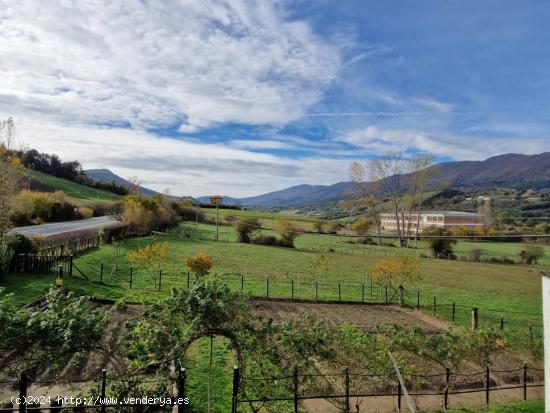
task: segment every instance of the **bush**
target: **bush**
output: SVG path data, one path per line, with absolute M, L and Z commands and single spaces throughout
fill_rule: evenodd
M 91 204 L 92 213 L 94 217 L 109 215 L 115 213 L 115 211 L 120 210 L 122 206 L 120 202 L 113 203 L 103 202 L 95 202 Z
M 21 234 L 14 234 L 9 236 L 7 244 L 13 251 L 14 255 L 23 254 L 30 254 L 35 251 L 34 246 L 32 240 L 28 238 Z
M 251 241 L 252 244 L 261 245 L 275 246 L 278 245 L 278 241 L 276 237 L 275 236 L 265 235 L 260 235 L 260 236 L 253 238 Z
M 280 243 L 281 246 L 293 248 L 295 239 L 299 234 L 300 228 L 292 222 L 288 220 L 282 219 L 277 219 L 273 225 L 275 231 L 279 234 L 281 238 Z
M 84 219 L 88 219 L 93 217 L 94 215 L 92 208 L 86 207 L 82 207 L 78 208 L 78 210 L 79 215 Z
M 317 219 L 313 222 L 313 227 L 318 233 L 322 233 L 324 232 L 324 228 L 326 223 L 323 220 Z
M 340 222 L 336 221 L 332 222 L 331 221 L 329 228 L 330 233 L 337 233 L 341 228 L 342 230 L 343 226 Z
M 242 218 L 235 222 L 234 227 L 237 233 L 238 242 L 245 243 L 250 243 L 253 233 L 259 230 L 261 226 L 259 221 L 257 218 L 253 218 L 245 217 L 247 218 Z
M 487 254 L 487 251 L 483 249 L 479 248 L 471 248 L 469 252 L 469 260 L 477 262 L 479 262 L 483 259 L 481 258 Z
M 14 254 L 14 252 L 12 248 L 6 243 L 0 243 L 0 275 L 3 275 L 8 273 Z
M 186 263 L 192 273 L 197 277 L 202 277 L 208 274 L 213 265 L 213 260 L 208 254 L 203 252 L 200 252 L 196 254 L 187 258 Z
M 351 229 L 358 234 L 364 234 L 368 232 L 371 227 L 373 223 L 372 222 L 369 218 L 365 217 L 361 217 L 354 221 L 351 226 Z
M 520 256 L 524 264 L 537 264 L 539 259 L 544 256 L 544 250 L 542 246 L 534 245 L 528 245 L 520 252 Z
M 432 238 L 427 240 L 427 243 L 432 252 L 434 258 L 441 258 L 450 259 L 454 257 L 453 249 L 453 245 L 457 243 L 457 241 L 453 239 L 443 238 Z M 443 228 L 433 228 L 428 228 L 423 231 L 423 235 L 434 236 L 447 236 L 451 234 Z

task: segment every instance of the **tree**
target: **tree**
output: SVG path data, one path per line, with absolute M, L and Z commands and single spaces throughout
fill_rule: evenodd
M 326 224 L 324 220 L 318 219 L 317 219 L 313 221 L 313 228 L 319 233 L 323 233 L 324 231 L 325 224 Z
M 379 243 L 382 244 L 381 233 L 381 227 L 379 206 L 382 201 L 378 195 L 380 184 L 376 179 L 372 179 L 370 183 L 367 180 L 367 172 L 364 166 L 357 162 L 353 162 L 350 167 L 350 178 L 355 184 L 355 191 L 352 196 L 356 204 L 363 207 L 371 217 L 377 229 Z
M 410 254 L 404 253 L 394 256 L 381 258 L 376 261 L 370 270 L 370 274 L 374 278 L 382 281 L 391 287 L 413 283 L 422 279 L 420 272 L 418 270 L 420 263 L 420 258 Z
M 278 233 L 281 238 L 280 245 L 288 247 L 294 247 L 294 242 L 295 238 L 299 235 L 301 229 L 295 224 L 292 221 L 284 219 L 278 219 L 274 222 L 273 227 L 274 231 Z
M 17 132 L 14 121 L 12 117 L 8 117 L 8 119 L 4 120 L 0 120 L 0 145 L 2 145 L 10 151 L 15 143 L 15 140 Z
M 253 234 L 261 228 L 260 222 L 257 218 L 243 217 L 236 221 L 234 225 L 235 230 L 237 233 L 238 242 L 245 243 L 250 243 L 252 238 Z
M 443 238 L 444 237 L 451 236 L 450 232 L 443 228 L 430 227 L 423 230 L 423 235 L 435 237 L 426 240 L 434 258 L 441 258 L 450 259 L 454 258 L 453 247 L 457 242 L 455 239 Z M 442 238 L 436 238 L 440 235 Z
M 152 210 L 145 207 L 138 197 L 128 196 L 124 198 L 122 205 L 122 222 L 129 227 L 131 231 L 136 231 L 139 233 L 144 233 L 151 228 L 154 216 L 154 214 Z
M 149 245 L 143 247 L 139 247 L 129 252 L 127 256 L 127 260 L 139 268 L 145 269 L 148 274 L 154 279 L 156 280 L 159 273 L 162 268 L 162 265 L 167 261 L 169 250 L 169 245 L 166 241 L 162 243 Z
M 542 246 L 534 245 L 526 245 L 519 254 L 521 258 L 525 264 L 537 264 L 539 259 L 544 256 L 544 250 Z
M 202 252 L 199 252 L 194 255 L 187 258 L 186 263 L 192 273 L 198 278 L 206 276 L 209 272 L 213 265 L 213 261 L 211 257 L 206 253 Z
M 2 242 L 5 236 L 11 227 L 12 224 L 10 219 L 11 205 L 11 198 L 22 186 L 24 178 L 24 170 L 18 158 L 11 156 L 3 145 L 0 145 L 0 242 Z
M 372 220 L 366 217 L 361 217 L 359 218 L 353 222 L 351 227 L 353 231 L 354 231 L 358 234 L 364 234 L 368 233 L 369 230 L 373 224 Z

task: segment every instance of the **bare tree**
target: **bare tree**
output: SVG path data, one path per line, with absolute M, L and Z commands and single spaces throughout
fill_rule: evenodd
M 7 233 L 11 229 L 10 210 L 10 199 L 20 188 L 23 182 L 24 175 L 18 167 L 12 165 L 5 160 L 0 159 L 0 241 L 2 241 Z
M 364 166 L 357 162 L 353 162 L 350 166 L 350 178 L 355 184 L 355 190 L 352 194 L 353 202 L 361 206 L 366 210 L 367 214 L 371 216 L 376 226 L 379 242 L 382 243 L 381 238 L 381 226 L 379 208 L 381 201 L 377 194 L 379 187 L 379 181 L 368 182 L 367 172 Z
M 8 119 L 4 120 L 0 120 L 0 144 L 4 145 L 5 148 L 9 150 L 13 148 L 14 143 L 15 145 L 16 131 L 15 123 L 12 117 L 8 117 Z

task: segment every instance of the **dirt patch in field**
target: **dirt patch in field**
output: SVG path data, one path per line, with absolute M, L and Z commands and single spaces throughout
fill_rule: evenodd
M 258 314 L 266 318 L 271 318 L 276 323 L 280 323 L 286 320 L 295 320 L 302 319 L 308 316 L 333 324 L 351 324 L 362 330 L 367 331 L 378 325 L 384 325 L 397 324 L 407 329 L 418 327 L 425 331 L 438 331 L 447 326 L 436 319 L 432 322 L 428 322 L 431 317 L 415 310 L 405 310 L 398 307 L 386 305 L 360 305 L 352 304 L 296 302 L 269 300 L 252 300 L 252 304 Z

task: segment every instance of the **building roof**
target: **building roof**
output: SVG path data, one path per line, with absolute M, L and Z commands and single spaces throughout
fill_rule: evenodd
M 479 216 L 483 216 L 486 214 L 479 213 L 465 212 L 461 211 L 445 210 L 433 210 L 429 211 L 421 211 L 418 213 L 423 214 L 432 214 L 453 215 L 460 215 Z M 382 214 L 389 214 L 393 215 L 395 213 L 391 212 L 386 212 Z M 414 211 L 413 213 L 414 215 L 418 212 Z

